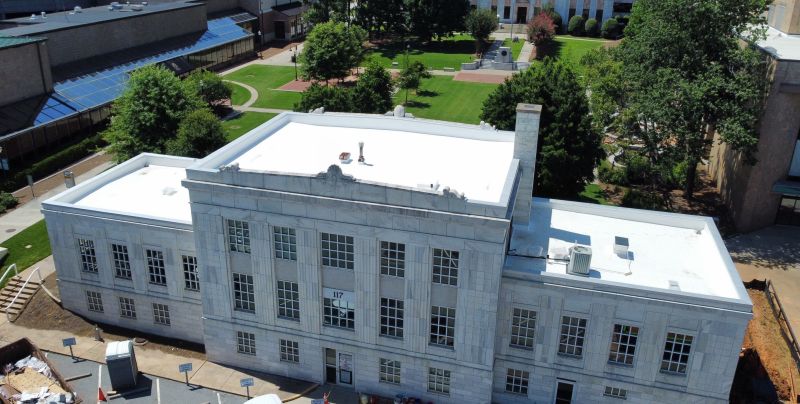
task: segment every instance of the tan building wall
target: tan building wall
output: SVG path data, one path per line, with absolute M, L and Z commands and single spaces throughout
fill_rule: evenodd
M 773 0 L 773 2 L 768 13 L 768 21 L 769 25 L 785 33 L 792 34 L 800 34 L 800 0 Z
M 53 86 L 45 41 L 29 43 L 18 46 L 5 48 L 0 51 L 0 95 L 0 106 L 9 104 L 49 92 Z M 20 76 L 26 79 L 20 80 Z

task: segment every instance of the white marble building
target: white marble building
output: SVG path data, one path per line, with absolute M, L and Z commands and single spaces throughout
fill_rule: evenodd
M 479 9 L 493 9 L 500 17 L 500 21 L 504 23 L 527 23 L 544 7 L 550 6 L 562 16 L 565 26 L 572 15 L 582 15 L 586 18 L 595 18 L 600 24 L 612 17 L 618 15 L 628 15 L 634 0 L 470 0 L 471 5 Z
M 96 321 L 204 343 L 209 360 L 287 376 L 353 387 L 359 391 L 390 396 L 405 394 L 438 403 L 577 402 L 726 402 L 752 306 L 712 220 L 706 218 L 531 198 L 540 106 L 519 105 L 515 132 L 497 131 L 487 127 L 378 115 L 283 113 L 202 160 L 143 154 L 43 203 L 65 307 Z M 570 246 L 590 246 L 592 256 L 586 277 L 566 271 Z M 363 163 L 359 161 L 359 142 L 363 143 Z

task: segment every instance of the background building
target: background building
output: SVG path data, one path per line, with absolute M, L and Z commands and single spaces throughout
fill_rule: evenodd
M 612 17 L 620 15 L 625 16 L 629 15 L 634 0 L 471 0 L 471 4 L 480 9 L 491 9 L 499 15 L 501 22 L 525 24 L 544 7 L 550 6 L 561 15 L 565 26 L 571 17 L 575 15 L 582 15 L 585 19 L 594 18 L 601 24 Z

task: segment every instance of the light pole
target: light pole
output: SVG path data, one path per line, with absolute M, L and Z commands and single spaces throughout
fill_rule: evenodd
M 295 81 L 299 80 L 298 79 L 297 66 L 297 46 L 294 47 L 293 56 L 294 67 L 295 73 Z

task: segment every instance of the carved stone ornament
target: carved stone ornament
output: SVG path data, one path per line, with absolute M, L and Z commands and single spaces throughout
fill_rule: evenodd
M 465 200 L 466 198 L 464 194 L 460 193 L 456 190 L 449 187 L 444 187 L 442 191 L 442 195 L 446 198 L 452 198 Z
M 350 175 L 345 175 L 342 171 L 340 166 L 334 164 L 329 166 L 327 170 L 316 175 L 316 178 L 323 179 L 329 181 L 337 182 L 339 181 L 354 182 L 355 178 Z
M 240 170 L 239 165 L 238 163 L 232 163 L 234 164 L 227 165 L 223 165 L 219 167 L 219 171 L 222 172 L 230 171 L 231 172 L 237 172 Z

